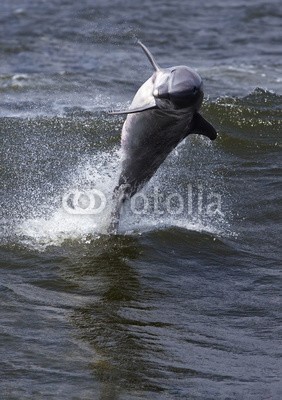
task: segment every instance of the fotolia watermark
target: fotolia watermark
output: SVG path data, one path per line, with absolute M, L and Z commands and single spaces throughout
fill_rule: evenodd
M 197 185 L 188 184 L 186 188 L 182 188 L 181 192 L 165 193 L 157 186 L 153 187 L 151 191 L 145 193 L 139 192 L 129 200 L 130 211 L 134 214 L 141 215 L 146 215 L 150 213 L 161 216 L 166 214 L 178 216 L 184 214 L 191 216 L 199 215 L 216 216 L 223 217 L 222 206 L 222 195 L 216 192 L 208 191 L 201 184 Z M 82 215 L 98 215 L 104 211 L 108 204 L 112 204 L 112 198 L 106 196 L 102 190 L 97 189 L 85 190 L 78 190 L 71 191 L 65 194 L 62 199 L 62 205 L 65 211 L 71 214 Z

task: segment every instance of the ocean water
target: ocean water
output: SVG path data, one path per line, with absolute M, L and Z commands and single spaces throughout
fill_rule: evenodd
M 82 0 L 78 2 L 67 0 L 2 0 L 0 15 L 0 132 L 1 145 L 0 348 L 0 399 L 159 400 L 166 399 L 281 400 L 281 136 L 282 77 L 281 54 L 281 6 L 279 1 L 241 0 L 182 1 L 146 0 L 140 3 L 126 0 Z M 149 183 L 123 212 L 119 235 L 107 235 L 112 191 L 116 184 L 120 168 L 120 134 L 124 117 L 108 115 L 109 110 L 127 107 L 139 86 L 151 75 L 152 69 L 142 51 L 135 43 L 140 38 L 150 49 L 161 66 L 185 64 L 195 68 L 204 79 L 205 97 L 201 112 L 219 131 L 215 142 L 191 135 L 173 151 Z

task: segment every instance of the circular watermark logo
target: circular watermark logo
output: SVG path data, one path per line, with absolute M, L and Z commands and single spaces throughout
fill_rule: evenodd
M 71 214 L 84 215 L 96 215 L 101 213 L 106 207 L 107 201 L 105 194 L 101 191 L 97 189 L 90 189 L 92 190 L 83 191 L 77 190 L 69 192 L 63 195 L 62 202 L 62 206 L 65 211 Z

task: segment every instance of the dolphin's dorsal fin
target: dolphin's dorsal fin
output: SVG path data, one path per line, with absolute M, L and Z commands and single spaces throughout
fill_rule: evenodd
M 149 60 L 155 70 L 156 71 L 160 71 L 161 68 L 158 65 L 153 56 L 147 47 L 139 40 L 137 42 L 142 48 Z

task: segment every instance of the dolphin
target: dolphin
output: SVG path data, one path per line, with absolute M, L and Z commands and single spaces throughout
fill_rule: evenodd
M 115 205 L 111 217 L 110 232 L 118 232 L 120 212 L 124 202 L 129 199 L 148 182 L 172 150 L 184 139 L 191 134 L 198 134 L 206 136 L 213 141 L 217 136 L 215 128 L 198 113 L 203 100 L 203 83 L 201 78 L 195 70 L 183 65 L 166 68 L 162 68 L 158 65 L 150 51 L 142 42 L 138 41 L 154 69 L 154 73 L 139 89 L 135 95 L 129 109 L 124 111 L 114 111 L 109 114 L 127 114 L 122 130 L 121 138 L 122 158 L 122 167 L 120 177 L 113 196 Z

